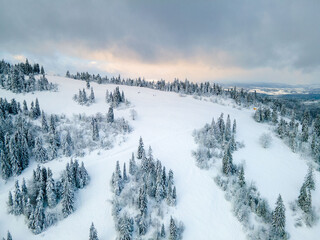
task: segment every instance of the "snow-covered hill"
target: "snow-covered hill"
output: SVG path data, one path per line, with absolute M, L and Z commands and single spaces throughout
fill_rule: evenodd
M 111 210 L 111 199 L 112 195 L 109 182 L 117 160 L 128 162 L 132 152 L 136 152 L 139 138 L 141 135 L 146 146 L 151 145 L 155 157 L 160 159 L 166 167 L 172 169 L 175 175 L 175 184 L 177 188 L 177 205 L 174 210 L 174 215 L 185 224 L 183 239 L 219 239 L 223 240 L 246 239 L 246 235 L 243 231 L 241 225 L 231 211 L 231 204 L 225 200 L 224 194 L 213 180 L 214 172 L 201 170 L 196 166 L 191 151 L 197 148 L 192 135 L 192 130 L 201 128 L 205 123 L 209 123 L 213 117 L 217 118 L 222 112 L 237 120 L 237 141 L 244 141 L 245 147 L 234 153 L 234 159 L 236 163 L 244 162 L 246 180 L 255 182 L 262 196 L 268 200 L 270 206 L 274 207 L 278 193 L 282 195 L 286 208 L 286 227 L 292 240 L 304 239 L 313 240 L 320 236 L 320 227 L 319 223 L 312 228 L 294 228 L 294 219 L 288 204 L 297 198 L 304 178 L 307 172 L 307 161 L 294 153 L 279 139 L 271 131 L 268 125 L 255 122 L 252 117 L 253 109 L 237 109 L 230 100 L 221 100 L 222 104 L 214 103 L 210 101 L 195 99 L 191 96 L 182 97 L 175 93 L 157 91 L 145 88 L 123 86 L 119 86 L 131 103 L 131 108 L 118 109 L 114 110 L 115 117 L 125 117 L 133 127 L 133 132 L 128 135 L 126 141 L 110 150 L 95 150 L 79 160 L 84 162 L 91 179 L 90 184 L 78 194 L 75 213 L 51 227 L 39 235 L 33 235 L 24 222 L 23 218 L 7 214 L 6 205 L 9 190 L 14 188 L 14 179 L 31 178 L 32 170 L 36 167 L 36 163 L 32 163 L 19 177 L 9 179 L 7 183 L 0 179 L 0 236 L 5 236 L 8 229 L 15 239 L 88 239 L 91 222 L 95 224 L 100 239 L 115 239 L 116 235 Z M 99 85 L 95 83 L 91 84 L 95 93 L 96 102 L 89 107 L 79 105 L 71 98 L 80 89 L 85 88 L 85 82 L 61 77 L 48 76 L 48 80 L 58 84 L 59 92 L 40 92 L 24 94 L 15 94 L 0 88 L 0 96 L 9 99 L 13 98 L 21 102 L 25 99 L 29 105 L 37 96 L 39 100 L 41 109 L 47 113 L 64 114 L 68 116 L 79 113 L 94 114 L 98 112 L 106 114 L 109 106 L 105 101 L 105 90 L 113 91 L 117 85 Z M 320 213 L 320 174 L 316 172 L 316 189 L 313 195 L 313 203 L 318 214 Z M 64 167 L 69 158 L 63 158 L 44 164 L 53 170 L 54 174 L 59 173 Z M 257 141 L 263 132 L 270 132 L 273 139 L 271 147 L 267 149 L 262 148 Z M 137 112 L 137 118 L 133 121 L 130 117 L 130 111 L 133 107 Z

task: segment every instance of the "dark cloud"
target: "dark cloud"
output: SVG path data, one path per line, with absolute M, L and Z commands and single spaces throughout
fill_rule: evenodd
M 61 51 L 60 47 L 67 43 L 71 46 L 81 45 L 90 50 L 101 50 L 110 49 L 115 54 L 123 57 L 130 52 L 141 61 L 157 63 L 181 58 L 188 59 L 203 57 L 210 65 L 235 66 L 247 69 L 262 67 L 283 68 L 291 68 L 306 71 L 312 71 L 320 66 L 320 33 L 319 29 L 320 19 L 320 1 L 316 0 L 304 1 L 285 0 L 281 1 L 246 0 L 226 1 L 193 1 L 187 0 L 179 1 L 171 0 L 153 1 L 117 0 L 113 1 L 97 0 L 44 1 L 28 0 L 21 1 L 13 0 L 7 1 L 1 0 L 0 15 L 0 51 L 18 53 L 22 51 L 48 55 Z

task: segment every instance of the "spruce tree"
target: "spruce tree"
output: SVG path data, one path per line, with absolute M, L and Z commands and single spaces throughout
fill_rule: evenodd
M 93 221 L 90 227 L 89 240 L 99 240 L 98 238 L 97 231 L 94 226 Z
M 35 141 L 35 147 L 33 151 L 34 151 L 35 158 L 37 162 L 43 163 L 47 161 L 48 161 L 48 155 L 47 151 L 43 146 L 42 138 L 41 137 L 37 137 Z
M 231 138 L 231 122 L 230 117 L 228 114 L 225 128 L 225 137 L 226 141 L 229 141 Z
M 12 236 L 10 232 L 8 230 L 7 235 L 7 240 L 12 240 Z
M 4 180 L 7 180 L 12 174 L 12 169 L 11 162 L 6 153 L 4 152 L 6 151 L 1 151 L 0 156 L 1 175 Z
M 95 97 L 92 86 L 91 88 L 90 99 L 90 103 L 96 102 L 95 101 Z
M 75 202 L 74 195 L 74 191 L 71 183 L 67 180 L 65 180 L 63 189 L 62 198 L 62 211 L 63 215 L 65 218 L 74 212 L 74 200 Z
M 54 179 L 52 178 L 52 174 L 50 169 L 48 169 L 48 178 L 46 184 L 46 191 L 47 197 L 48 207 L 51 208 L 55 207 L 57 202 L 57 197 L 56 192 Z
M 286 239 L 285 224 L 286 219 L 285 216 L 285 207 L 282 200 L 281 195 L 279 195 L 276 203 L 276 207 L 272 214 L 272 235 L 277 239 Z
M 47 123 L 46 117 L 43 111 L 42 112 L 41 117 L 42 129 L 46 134 L 49 130 L 49 127 Z
M 113 123 L 114 121 L 114 115 L 113 108 L 114 107 L 110 106 L 107 114 L 107 123 Z
M 175 222 L 172 217 L 172 215 L 170 219 L 169 234 L 169 240 L 177 240 L 177 227 Z
M 144 146 L 143 142 L 142 137 L 140 137 L 139 142 L 139 144 L 137 154 L 137 159 L 142 159 L 145 154 Z
M 14 215 L 19 215 L 23 213 L 22 198 L 22 197 L 18 181 L 15 182 L 15 187 L 13 203 L 13 211 Z
M 9 191 L 8 200 L 7 205 L 8 211 L 11 215 L 13 212 L 13 199 L 11 191 Z
M 134 153 L 132 153 L 132 156 L 129 163 L 129 171 L 130 175 L 133 175 L 131 176 L 135 175 L 137 166 L 136 165 L 135 160 Z

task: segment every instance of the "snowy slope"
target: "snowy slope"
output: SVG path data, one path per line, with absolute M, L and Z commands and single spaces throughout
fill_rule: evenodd
M 236 118 L 238 130 L 237 140 L 243 140 L 246 147 L 234 153 L 235 162 L 245 161 L 245 174 L 247 179 L 255 181 L 262 196 L 268 199 L 270 206 L 274 206 L 277 194 L 281 193 L 287 208 L 287 229 L 291 235 L 291 239 L 314 239 L 320 235 L 320 229 L 319 224 L 311 229 L 301 228 L 294 228 L 289 205 L 297 196 L 307 170 L 306 162 L 295 154 L 278 139 L 274 135 L 272 148 L 265 150 L 258 143 L 258 138 L 264 132 L 270 131 L 268 125 L 256 123 L 251 116 L 252 110 L 239 110 L 231 106 L 215 104 L 211 102 L 196 100 L 190 96 L 182 97 L 174 93 L 162 92 L 144 88 L 120 86 L 138 114 L 137 121 L 129 120 L 134 130 L 128 137 L 126 142 L 108 151 L 94 151 L 80 160 L 84 162 L 91 178 L 90 184 L 83 190 L 78 192 L 77 208 L 76 212 L 38 236 L 32 234 L 24 223 L 23 217 L 18 217 L 6 214 L 6 205 L 8 191 L 14 187 L 14 178 L 6 184 L 0 179 L 0 236 L 5 236 L 8 228 L 15 239 L 88 239 L 90 225 L 92 220 L 97 228 L 100 239 L 115 239 L 116 235 L 111 214 L 111 194 L 109 182 L 117 160 L 126 161 L 130 158 L 132 152 L 137 150 L 139 136 L 142 136 L 146 147 L 151 144 L 155 158 L 160 159 L 167 168 L 171 168 L 174 172 L 178 198 L 177 206 L 173 215 L 185 223 L 184 239 L 246 239 L 245 234 L 242 230 L 240 224 L 231 212 L 231 204 L 225 200 L 223 192 L 217 187 L 212 178 L 213 174 L 209 171 L 201 170 L 195 166 L 195 162 L 190 152 L 196 148 L 192 135 L 192 131 L 202 127 L 205 123 L 210 122 L 213 116 L 217 118 L 221 113 L 230 114 L 231 119 Z M 14 97 L 19 101 L 26 99 L 29 105 L 32 100 L 39 99 L 41 109 L 48 113 L 65 114 L 69 116 L 79 113 L 93 114 L 98 112 L 107 113 L 108 107 L 104 100 L 106 89 L 113 91 L 117 85 L 105 85 L 91 84 L 95 92 L 96 102 L 89 107 L 79 105 L 72 100 L 72 96 L 85 86 L 85 82 L 59 77 L 48 77 L 49 81 L 59 83 L 59 92 L 38 92 L 34 94 L 17 95 L 1 89 L 0 96 L 9 99 Z M 54 161 L 44 164 L 53 170 L 55 177 L 62 170 L 69 159 L 63 158 L 58 161 Z M 315 199 L 320 199 L 320 177 L 316 172 L 316 191 L 313 195 L 313 202 L 319 211 L 320 203 Z M 33 164 L 17 178 L 29 179 L 32 175 Z M 123 116 L 129 119 L 129 109 L 115 110 L 115 117 Z

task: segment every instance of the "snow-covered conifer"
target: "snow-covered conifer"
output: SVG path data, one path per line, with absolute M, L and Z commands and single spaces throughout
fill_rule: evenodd
M 97 233 L 97 231 L 95 227 L 94 226 L 93 221 L 90 227 L 89 240 L 99 240 Z

